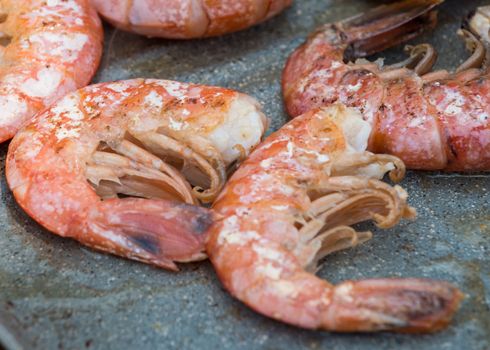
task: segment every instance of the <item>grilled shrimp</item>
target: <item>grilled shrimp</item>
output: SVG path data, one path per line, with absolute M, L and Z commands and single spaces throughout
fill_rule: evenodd
M 347 332 L 388 330 L 410 332 L 435 332 L 447 325 L 458 306 L 462 296 L 457 289 L 444 282 L 415 279 L 380 279 L 344 282 L 336 287 L 313 275 L 321 259 L 333 252 L 351 247 L 370 238 L 371 232 L 356 232 L 350 225 L 373 218 L 380 228 L 393 227 L 400 219 L 413 217 L 416 213 L 407 203 L 407 194 L 400 186 L 392 187 L 378 180 L 388 171 L 393 180 L 400 180 L 404 175 L 405 168 L 402 162 L 394 156 L 373 154 L 365 151 L 371 127 L 356 110 L 338 104 L 327 108 L 311 111 L 295 119 L 264 141 L 233 175 L 213 206 L 218 218 L 211 228 L 207 248 L 207 252 L 223 284 L 231 294 L 255 310 L 274 319 L 305 328 Z
M 6 141 L 14 136 L 24 122 L 65 94 L 88 84 L 97 68 L 102 54 L 102 28 L 98 16 L 86 0 L 0 0 L 0 142 Z
M 248 96 L 226 89 L 159 80 L 131 80 L 90 86 L 67 95 L 48 109 L 34 117 L 13 139 L 8 150 L 6 169 L 7 181 L 19 205 L 38 223 L 58 235 L 75 239 L 83 244 L 96 249 L 170 269 L 176 269 L 175 261 L 180 262 L 203 259 L 205 233 L 212 220 L 211 211 L 192 204 L 212 201 L 221 189 L 229 171 L 259 143 L 267 123 L 256 101 Z
M 406 61 L 389 66 L 358 59 L 355 63 L 344 63 L 344 61 L 368 55 L 409 38 L 435 23 L 433 8 L 440 0 L 411 0 L 378 8 L 363 15 L 334 24 L 327 25 L 319 29 L 299 48 L 290 57 L 283 73 L 283 91 L 288 113 L 294 117 L 314 108 L 338 102 L 357 108 L 372 126 L 368 149 L 373 152 L 392 154 L 402 159 L 409 168 L 418 169 L 456 171 L 490 171 L 490 84 L 488 67 L 484 66 L 490 25 L 488 8 L 479 10 L 470 22 L 468 28 L 459 31 L 474 54 L 453 73 L 445 71 L 430 72 L 437 56 L 435 50 L 427 43 L 406 49 L 411 55 Z
M 112 24 L 118 28 L 151 37 L 157 37 L 179 39 L 185 39 L 217 36 L 241 30 L 266 20 L 276 15 L 291 4 L 293 0 L 160 0 L 128 0 L 124 1 L 112 0 L 91 0 L 101 15 Z

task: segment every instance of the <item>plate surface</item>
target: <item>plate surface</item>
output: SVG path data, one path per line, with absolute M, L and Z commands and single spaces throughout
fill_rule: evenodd
M 157 348 L 174 349 L 253 349 L 484 349 L 490 348 L 490 176 L 483 174 L 466 175 L 419 172 L 410 172 L 403 184 L 410 194 L 410 202 L 420 213 L 417 221 L 403 223 L 393 230 L 381 231 L 374 229 L 376 237 L 359 248 L 329 256 L 320 272 L 321 276 L 335 282 L 347 279 L 390 276 L 423 277 L 448 280 L 459 286 L 468 295 L 452 326 L 444 332 L 427 336 L 385 334 L 367 335 L 343 335 L 299 330 L 262 317 L 234 300 L 222 289 L 209 262 L 183 265 L 180 273 L 176 274 L 89 250 L 75 242 L 54 236 L 37 225 L 17 206 L 5 182 L 4 167 L 7 144 L 0 145 L 0 312 L 15 323 L 15 333 L 22 335 L 22 340 L 37 349 L 153 349 Z M 262 102 L 275 130 L 287 120 L 282 106 L 279 79 L 286 58 L 316 26 L 341 19 L 377 5 L 380 1 L 329 0 L 296 0 L 294 6 L 282 15 L 262 25 L 243 32 L 215 39 L 185 42 L 148 39 L 106 28 L 106 53 L 96 82 L 141 77 L 170 79 L 231 87 L 253 95 Z M 432 42 L 440 52 L 438 67 L 456 67 L 467 55 L 455 33 L 464 14 L 489 1 L 466 1 L 449 0 L 441 7 L 438 28 L 414 42 Z M 390 63 L 403 58 L 400 47 L 384 53 Z

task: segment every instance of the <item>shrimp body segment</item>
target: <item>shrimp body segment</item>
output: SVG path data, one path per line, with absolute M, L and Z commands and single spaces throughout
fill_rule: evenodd
M 311 109 L 339 102 L 358 109 L 373 128 L 368 147 L 371 152 L 392 154 L 402 159 L 409 168 L 431 170 L 464 171 L 490 171 L 490 82 L 488 69 L 482 66 L 486 60 L 485 44 L 490 26 L 488 11 L 478 11 L 469 29 L 460 31 L 473 55 L 452 74 L 445 71 L 430 72 L 437 56 L 435 50 L 427 44 L 406 48 L 410 56 L 406 61 L 388 66 L 363 60 L 351 61 L 357 58 L 371 54 L 392 44 L 398 43 L 435 24 L 435 14 L 430 10 L 441 1 L 417 0 L 398 3 L 378 8 L 361 16 L 338 23 L 324 26 L 316 32 L 299 48 L 290 57 L 283 73 L 283 91 L 288 113 L 293 117 L 300 115 Z
M 35 220 L 49 230 L 61 236 L 73 238 L 90 247 L 170 269 L 177 269 L 173 261 L 182 262 L 203 259 L 205 233 L 212 220 L 211 212 L 194 204 L 212 201 L 222 188 L 228 172 L 259 143 L 267 123 L 256 101 L 250 97 L 231 90 L 159 80 L 132 80 L 90 86 L 68 95 L 37 116 L 21 130 L 11 142 L 7 158 L 6 172 L 8 183 L 19 205 Z
M 112 24 L 121 29 L 152 37 L 158 37 L 176 39 L 185 39 L 217 36 L 241 30 L 266 20 L 276 15 L 291 4 L 293 0 L 127 0 L 123 1 L 117 0 L 91 0 L 99 13 Z
M 29 0 L 25 1 L 11 0 L 0 0 L 0 143 L 13 137 L 23 123 L 64 95 L 88 84 L 97 69 L 102 53 L 102 27 L 97 14 L 86 0 Z
M 272 318 L 305 328 L 347 332 L 388 330 L 411 332 L 430 332 L 438 330 L 447 325 L 460 302 L 461 294 L 457 289 L 444 282 L 415 279 L 381 279 L 345 282 L 335 286 L 315 276 L 319 261 L 330 253 L 351 247 L 371 238 L 371 232 L 357 232 L 350 225 L 372 219 L 382 228 L 392 227 L 403 218 L 412 218 L 415 214 L 414 209 L 407 205 L 407 193 L 399 186 L 392 187 L 378 180 L 388 171 L 394 181 L 404 177 L 404 165 L 398 158 L 386 155 L 376 155 L 365 151 L 371 127 L 356 110 L 335 104 L 328 108 L 311 111 L 295 119 L 264 141 L 233 175 L 213 206 L 218 218 L 212 227 L 207 246 L 207 252 L 223 284 L 231 294 L 255 310 Z

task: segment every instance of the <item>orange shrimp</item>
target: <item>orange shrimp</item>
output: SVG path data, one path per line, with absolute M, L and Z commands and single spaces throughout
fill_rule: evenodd
M 0 0 L 0 142 L 6 141 L 14 136 L 24 122 L 65 94 L 88 84 L 97 69 L 102 53 L 102 26 L 96 13 L 86 0 Z
M 65 96 L 51 107 L 33 118 L 12 140 L 7 156 L 6 173 L 8 183 L 19 205 L 35 220 L 49 230 L 63 237 L 69 237 L 93 248 L 170 269 L 176 269 L 174 262 L 183 262 L 205 258 L 204 249 L 205 233 L 213 218 L 209 210 L 192 204 L 212 201 L 223 186 L 228 172 L 259 143 L 266 128 L 266 119 L 255 99 L 227 89 L 158 80 L 131 80 L 90 86 Z
M 441 0 L 411 0 L 378 8 L 358 17 L 322 27 L 309 38 L 307 42 L 295 51 L 289 59 L 283 74 L 283 91 L 288 113 L 294 117 L 314 108 L 340 102 L 358 109 L 373 127 L 368 149 L 376 153 L 388 153 L 401 158 L 409 168 L 418 169 L 456 171 L 490 171 L 490 82 L 488 69 L 480 66 L 485 62 L 486 51 L 479 39 L 487 40 L 490 24 L 488 8 L 479 10 L 469 23 L 469 29 L 459 31 L 474 54 L 452 74 L 446 71 L 430 72 L 437 56 L 435 50 L 427 44 L 407 48 L 411 57 L 399 64 L 388 66 L 363 60 L 344 64 L 344 59 L 350 60 L 373 53 L 390 45 L 398 43 L 435 24 L 435 14 L 431 11 Z
M 123 1 L 115 0 L 91 0 L 101 15 L 112 24 L 118 28 L 151 37 L 157 37 L 177 39 L 185 39 L 217 36 L 241 30 L 266 20 L 276 15 L 291 4 L 293 0 L 127 0 Z
M 392 187 L 378 180 L 388 171 L 393 180 L 400 180 L 404 175 L 405 168 L 402 162 L 394 156 L 373 154 L 365 151 L 371 127 L 356 110 L 339 104 L 327 108 L 311 111 L 295 119 L 264 141 L 233 175 L 213 206 L 217 218 L 211 229 L 207 245 L 207 252 L 223 284 L 231 294 L 255 310 L 274 319 L 305 328 L 347 332 L 391 330 L 409 332 L 429 332 L 436 331 L 446 326 L 459 306 L 462 295 L 455 287 L 443 282 L 415 279 L 383 279 L 350 281 L 334 286 L 312 274 L 316 270 L 320 259 L 333 252 L 353 246 L 370 238 L 371 232 L 357 232 L 349 226 L 373 218 L 381 229 L 392 227 L 401 219 L 414 217 L 416 211 L 407 205 L 407 194 L 400 186 Z

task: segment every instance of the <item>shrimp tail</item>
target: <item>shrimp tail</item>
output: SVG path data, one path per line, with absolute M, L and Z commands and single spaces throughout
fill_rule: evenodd
M 345 53 L 347 59 L 367 56 L 399 44 L 415 37 L 427 30 L 435 27 L 437 20 L 437 13 L 433 8 L 445 0 L 406 0 L 403 1 L 377 7 L 360 15 L 351 18 L 338 23 L 334 24 L 343 34 L 347 36 L 347 42 L 350 44 Z
M 186 262 L 202 260 L 206 258 L 204 244 L 207 231 L 213 220 L 210 210 L 200 207 L 170 201 L 129 198 L 123 199 L 114 199 L 103 201 L 97 209 L 92 212 L 89 218 L 89 228 L 101 238 L 91 245 L 99 249 L 172 270 L 179 270 L 174 262 Z
M 435 332 L 446 327 L 459 307 L 463 294 L 456 288 L 448 283 L 421 279 L 373 279 L 358 281 L 349 281 L 336 286 L 333 291 L 332 302 L 325 319 L 327 320 L 325 327 L 339 332 L 364 331 L 393 331 L 411 333 L 420 333 Z

